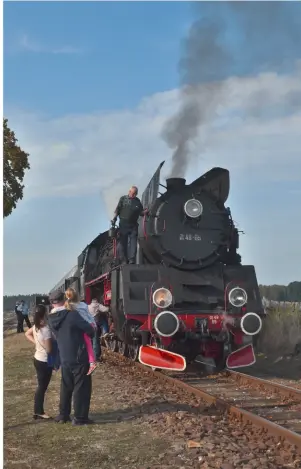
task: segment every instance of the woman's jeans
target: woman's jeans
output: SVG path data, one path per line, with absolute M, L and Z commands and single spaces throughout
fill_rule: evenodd
M 36 390 L 34 401 L 34 415 L 44 415 L 44 397 L 51 379 L 53 369 L 48 366 L 47 362 L 44 362 L 34 359 L 34 365 L 36 369 L 37 375 L 38 386 Z
M 95 332 L 95 334 L 92 340 L 94 353 L 95 357 L 96 360 L 100 358 L 101 356 L 101 345 L 100 341 L 101 333 L 105 334 L 109 332 L 108 319 L 104 317 L 99 319 L 96 322 L 97 328 Z

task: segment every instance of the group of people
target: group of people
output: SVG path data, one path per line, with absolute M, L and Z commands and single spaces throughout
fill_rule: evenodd
M 59 291 L 53 291 L 50 295 L 51 308 L 48 315 L 45 305 L 38 305 L 35 310 L 34 319 L 34 325 L 25 334 L 26 338 L 35 345 L 34 364 L 36 370 L 38 385 L 35 393 L 34 404 L 34 419 L 48 420 L 52 418 L 44 410 L 44 400 L 52 375 L 58 356 L 61 369 L 61 380 L 59 414 L 54 420 L 58 423 L 65 423 L 70 421 L 72 395 L 74 411 L 73 425 L 84 425 L 92 422 L 88 419 L 92 388 L 91 375 L 97 366 L 97 362 L 101 360 L 101 347 L 100 340 L 101 328 L 108 334 L 108 308 L 94 298 L 89 306 L 84 302 L 80 302 L 76 291 L 69 287 L 65 292 Z
M 36 371 L 38 384 L 34 399 L 34 419 L 48 420 L 52 417 L 44 412 L 44 398 L 52 376 L 53 370 L 61 366 L 61 380 L 59 414 L 54 420 L 58 423 L 65 423 L 70 421 L 72 395 L 73 397 L 74 416 L 72 424 L 77 425 L 84 425 L 91 422 L 88 417 L 92 390 L 92 382 L 91 375 L 97 366 L 97 362 L 102 362 L 100 337 L 102 331 L 105 338 L 109 331 L 108 320 L 109 308 L 94 298 L 89 306 L 84 302 L 80 302 L 76 290 L 69 288 L 64 292 L 59 290 L 51 292 L 49 297 L 51 305 L 49 315 L 45 305 L 38 305 L 35 310 L 33 327 L 28 317 L 29 309 L 23 300 L 17 304 L 15 310 L 18 321 L 17 332 L 24 332 L 23 325 L 25 321 L 29 329 L 25 334 L 26 338 L 35 345 L 34 364 Z M 137 196 L 139 189 L 132 185 L 127 196 L 120 197 L 112 222 L 115 224 L 118 216 L 120 221 L 119 230 L 121 253 L 124 263 L 134 264 L 136 259 L 138 230 L 138 217 L 147 214 Z
M 31 323 L 29 319 L 29 308 L 27 304 L 24 300 L 23 300 L 16 302 L 15 309 L 15 313 L 17 317 L 17 333 L 24 333 L 24 321 L 25 321 L 28 328 L 31 328 Z

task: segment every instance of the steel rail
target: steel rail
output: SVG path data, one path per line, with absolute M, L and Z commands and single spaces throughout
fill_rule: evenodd
M 283 427 L 262 417 L 252 413 L 227 401 L 196 387 L 177 379 L 157 371 L 150 370 L 150 375 L 152 372 L 154 376 L 160 380 L 163 380 L 176 387 L 181 388 L 197 397 L 202 397 L 205 401 L 215 405 L 217 409 L 220 409 L 225 412 L 236 417 L 246 423 L 251 423 L 258 427 L 262 428 L 272 435 L 277 437 L 281 440 L 285 440 L 296 446 L 299 454 L 301 454 L 301 435 Z M 146 366 L 137 363 L 138 368 L 145 370 Z
M 132 364 L 137 368 L 145 372 L 150 376 L 154 377 L 161 381 L 164 381 L 174 387 L 183 389 L 184 391 L 202 399 L 230 416 L 232 416 L 245 423 L 252 424 L 259 428 L 263 429 L 281 441 L 285 440 L 295 446 L 299 454 L 301 454 L 301 435 L 269 420 L 233 404 L 225 399 L 220 398 L 206 391 L 179 379 L 167 375 L 159 371 L 154 371 L 138 362 L 135 362 L 121 355 L 117 352 L 113 352 L 107 349 L 108 354 L 116 355 L 127 362 Z M 273 384 L 273 389 L 282 394 L 292 397 L 292 395 L 300 400 L 301 392 L 293 388 L 289 388 L 283 385 L 267 382 L 258 378 L 251 377 L 249 380 L 249 375 L 230 371 L 230 375 L 235 376 L 236 378 L 248 380 L 248 384 L 258 385 L 257 378 L 261 385 L 271 390 L 271 385 Z
M 235 371 L 231 370 L 227 370 L 226 374 L 227 372 L 232 377 L 243 384 L 249 384 L 264 388 L 273 391 L 278 392 L 290 398 L 296 399 L 296 400 L 301 402 L 301 390 L 296 388 L 267 380 L 250 375 Z

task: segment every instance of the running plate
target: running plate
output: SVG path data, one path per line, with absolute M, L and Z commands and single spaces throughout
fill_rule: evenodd
M 254 352 L 253 345 L 249 344 L 231 353 L 227 358 L 226 363 L 226 367 L 230 369 L 245 367 L 253 365 L 256 361 L 256 358 Z
M 151 346 L 141 346 L 139 350 L 139 362 L 144 365 L 152 367 L 154 369 L 162 369 L 174 371 L 184 371 L 186 368 L 186 361 L 184 357 L 175 353 L 155 347 Z

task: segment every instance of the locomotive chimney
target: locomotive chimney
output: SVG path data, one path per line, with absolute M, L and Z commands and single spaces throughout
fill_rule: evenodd
M 167 190 L 179 190 L 186 186 L 186 179 L 182 178 L 167 178 L 166 181 Z

